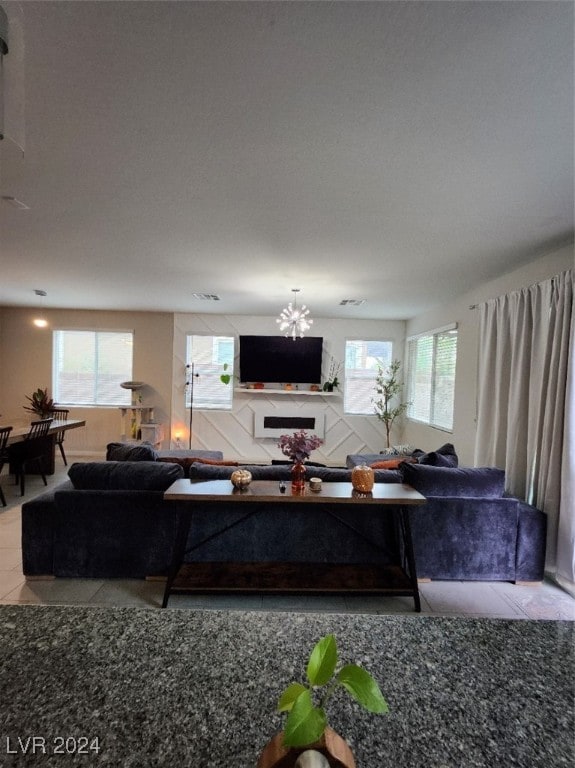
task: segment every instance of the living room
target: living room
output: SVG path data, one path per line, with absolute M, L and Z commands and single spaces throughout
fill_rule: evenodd
M 310 458 L 331 467 L 345 466 L 348 454 L 377 454 L 386 448 L 385 428 L 373 412 L 352 412 L 346 405 L 346 344 L 351 340 L 388 342 L 400 365 L 404 399 L 408 393 L 409 340 L 447 328 L 458 330 L 451 427 L 443 428 L 405 415 L 394 425 L 391 444 L 433 451 L 445 443 L 454 444 L 461 467 L 496 466 L 511 473 L 512 466 L 487 450 L 478 417 L 491 388 L 486 379 L 484 305 L 573 273 L 573 79 L 572 10 L 567 3 L 49 3 L 2 3 L 10 25 L 9 51 L 3 56 L 5 140 L 0 141 L 0 282 L 0 425 L 29 425 L 25 399 L 39 387 L 55 392 L 54 333 L 58 331 L 125 331 L 134 335 L 129 379 L 144 383 L 133 398 L 153 411 L 162 450 L 221 451 L 225 459 L 262 465 L 283 458 L 276 439 L 256 434 L 255 415 L 319 412 L 325 420 L 324 442 Z M 466 638 L 450 658 L 447 688 L 454 697 L 477 682 L 456 670 L 455 656 L 470 651 L 488 682 L 489 662 L 475 657 L 477 635 L 495 655 L 513 643 L 523 656 L 556 642 L 561 651 L 548 671 L 558 703 L 559 667 L 573 665 L 567 647 L 573 608 L 571 572 L 564 568 L 557 588 L 556 542 L 572 547 L 573 518 L 559 517 L 560 500 L 549 494 L 548 579 L 543 587 L 453 581 L 421 584 L 426 629 L 417 630 L 408 598 L 346 597 L 254 597 L 183 598 L 161 613 L 161 583 L 89 579 L 25 582 L 20 562 L 0 567 L 6 588 L 2 609 L 48 604 L 54 616 L 3 613 L 7 659 L 12 623 L 32 639 L 34 621 L 79 659 L 92 616 L 97 638 L 135 636 L 149 664 L 132 672 L 161 679 L 152 659 L 178 667 L 174 637 L 207 638 L 199 668 L 208 675 L 209 659 L 234 647 L 246 668 L 260 651 L 253 637 L 293 642 L 299 657 L 312 636 L 337 628 L 347 652 L 374 659 L 386 673 L 403 721 L 351 735 L 364 766 L 378 766 L 388 739 L 395 766 L 435 764 L 426 748 L 412 746 L 412 735 L 425 733 L 439 765 L 488 765 L 517 749 L 520 765 L 555 765 L 551 731 L 541 736 L 544 748 L 513 746 L 487 728 L 495 746 L 475 758 L 467 728 L 442 726 L 450 756 L 440 756 L 440 741 L 427 710 L 405 736 L 408 715 L 399 702 L 414 695 L 411 663 L 389 670 L 379 638 L 390 631 L 395 659 L 411 646 L 421 675 L 434 674 L 422 651 L 460 631 Z M 341 365 L 334 394 L 255 391 L 238 384 L 240 336 L 280 334 L 276 318 L 295 290 L 314 322 L 306 335 L 323 338 L 321 389 L 333 360 Z M 204 409 L 191 399 L 190 335 L 231 337 L 235 343 L 229 409 Z M 66 432 L 67 463 L 104 461 L 108 443 L 120 441 L 125 430 L 120 405 L 63 403 L 86 426 Z M 23 500 L 5 467 L 1 480 L 10 504 L 0 515 L 0 556 L 14 549 L 15 508 L 45 490 L 40 477 L 31 477 Z M 227 756 L 216 755 L 209 737 L 198 748 L 200 724 L 193 724 L 201 768 L 254 764 L 256 737 L 246 729 Z M 181 721 L 161 690 L 153 690 L 170 715 L 160 757 L 148 741 L 138 764 L 152 765 L 183 757 L 176 744 Z M 126 706 L 109 721 L 103 709 L 94 722 L 128 741 L 133 724 Z M 15 695 L 9 735 L 38 726 L 27 719 L 25 698 Z M 566 404 L 563 477 L 572 472 L 573 416 Z M 501 688 L 520 673 L 503 650 Z M 66 479 L 68 470 L 58 457 L 49 490 Z M 130 764 L 116 744 L 108 764 Z M 157 712 L 145 711 L 146 727 L 158 733 Z M 510 619 L 523 618 L 525 645 Z M 49 728 L 69 721 L 54 713 Z M 211 697 L 226 685 L 209 681 Z M 204 617 L 198 607 L 218 608 Z M 23 686 L 11 677 L 11 693 Z M 447 623 L 459 616 L 461 630 Z

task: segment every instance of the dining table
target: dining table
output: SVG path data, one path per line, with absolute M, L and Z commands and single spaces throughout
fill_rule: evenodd
M 76 419 L 60 420 L 54 419 L 47 433 L 48 440 L 44 466 L 46 475 L 54 474 L 55 468 L 55 459 L 56 437 L 59 432 L 85 427 L 86 423 L 85 419 Z M 8 459 L 10 462 L 10 446 L 18 443 L 24 441 L 30 430 L 30 425 L 17 426 L 13 428 L 9 436 L 7 444 L 8 452 Z

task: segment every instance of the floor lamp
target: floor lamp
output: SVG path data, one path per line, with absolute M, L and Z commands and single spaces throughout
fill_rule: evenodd
M 194 378 L 199 377 L 199 374 L 194 371 L 194 362 L 186 365 L 186 391 L 189 386 L 190 396 L 190 404 L 189 427 L 189 448 L 191 450 L 193 417 L 193 406 L 194 384 Z

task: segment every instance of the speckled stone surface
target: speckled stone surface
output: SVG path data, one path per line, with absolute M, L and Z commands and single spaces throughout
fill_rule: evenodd
M 31 606 L 0 606 L 0 766 L 172 766 L 180 768 L 255 768 L 258 754 L 284 720 L 274 710 L 280 692 L 291 680 L 301 680 L 310 648 L 323 634 L 335 633 L 342 663 L 360 662 L 377 678 L 390 706 L 390 715 L 378 716 L 364 712 L 343 693 L 332 700 L 329 723 L 350 742 L 359 768 L 495 768 L 502 766 L 553 768 L 574 765 L 574 623 L 392 616 L 267 613 Z M 69 749 L 71 754 L 54 754 L 59 747 Z

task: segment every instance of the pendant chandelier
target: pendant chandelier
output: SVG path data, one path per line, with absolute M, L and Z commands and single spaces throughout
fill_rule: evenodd
M 287 307 L 283 309 L 279 317 L 276 321 L 279 325 L 282 332 L 285 332 L 285 337 L 291 337 L 294 341 L 298 337 L 303 338 L 305 332 L 309 330 L 314 320 L 308 318 L 309 311 L 304 304 L 301 308 L 297 308 L 297 294 L 301 289 L 292 289 L 294 296 L 293 305 L 291 301 Z

